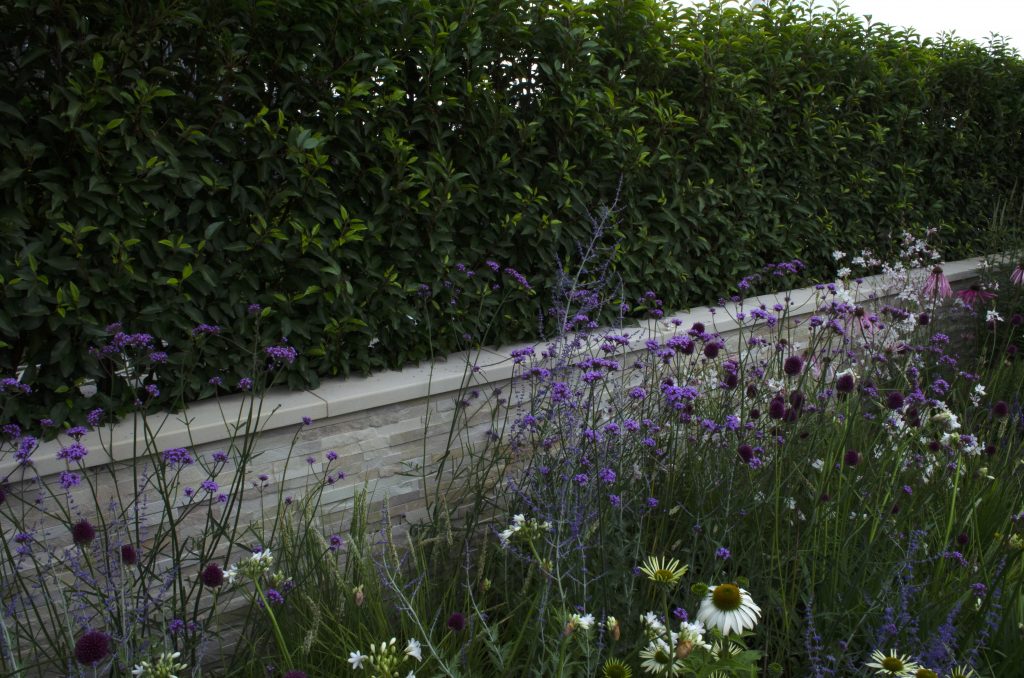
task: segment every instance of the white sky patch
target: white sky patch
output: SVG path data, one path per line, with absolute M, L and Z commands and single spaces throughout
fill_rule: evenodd
M 958 37 L 972 40 L 984 45 L 992 34 L 997 34 L 1007 42 L 1010 47 L 1024 53 L 1024 0 L 842 0 L 842 5 L 846 13 L 852 14 L 864 20 L 865 15 L 870 15 L 872 23 L 883 23 L 898 28 L 909 28 L 922 37 L 936 37 L 941 33 L 952 32 Z M 832 1 L 812 0 L 814 6 L 821 11 L 830 11 L 836 4 Z M 684 6 L 690 6 L 704 3 L 693 0 L 661 0 Z M 733 0 L 733 4 L 760 4 L 766 0 Z

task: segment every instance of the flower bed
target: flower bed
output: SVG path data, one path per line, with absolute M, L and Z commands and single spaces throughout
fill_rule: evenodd
M 925 243 L 908 237 L 905 261 L 888 265 L 835 253 L 841 276 L 832 283 L 770 297 L 724 300 L 701 319 L 664 316 L 653 292 L 636 302 L 651 317 L 639 326 L 598 329 L 590 319 L 599 306 L 624 303 L 599 275 L 567 277 L 553 311 L 565 331 L 548 342 L 514 349 L 500 368 L 479 351 L 461 368 L 434 374 L 451 407 L 426 399 L 413 408 L 416 425 L 388 433 L 408 449 L 379 468 L 377 493 L 361 490 L 371 477 L 349 450 L 330 451 L 322 442 L 338 432 L 309 413 L 303 423 L 276 429 L 265 394 L 290 353 L 281 345 L 254 351 L 252 378 L 242 394 L 219 401 L 231 434 L 220 443 L 203 427 L 195 438 L 152 414 L 131 437 L 94 411 L 87 426 L 66 430 L 54 448 L 10 427 L 1 513 L 4 521 L 4 659 L 7 671 L 164 675 L 204 666 L 214 675 L 631 675 L 964 675 L 975 669 L 994 676 L 1013 659 L 1020 585 L 1021 395 L 1019 273 L 1006 271 L 997 297 L 986 279 L 955 294 Z M 116 329 L 98 353 L 114 360 L 152 351 L 154 339 Z M 470 297 L 473 268 L 453 271 L 453 296 Z M 799 262 L 785 262 L 759 274 L 784 279 L 799 272 Z M 391 498 L 403 495 L 418 514 L 402 522 Z M 330 418 L 331 400 L 306 396 L 311 412 Z M 386 442 L 361 459 L 369 465 L 385 454 Z M 765 281 L 748 277 L 738 286 L 752 292 Z M 882 268 L 877 277 L 857 281 L 856 273 Z M 206 327 L 199 342 L 224 339 Z

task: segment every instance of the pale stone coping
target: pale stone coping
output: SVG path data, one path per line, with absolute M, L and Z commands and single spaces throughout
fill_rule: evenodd
M 315 390 L 295 391 L 279 388 L 268 391 L 264 398 L 257 428 L 266 432 L 297 426 L 304 416 L 319 420 L 442 394 L 451 394 L 470 384 L 498 383 L 510 379 L 513 371 L 512 350 L 541 345 L 535 342 L 450 355 L 444 360 L 366 376 L 326 380 Z M 91 451 L 85 461 L 87 467 L 128 460 L 147 452 L 140 442 L 136 451 L 136 426 L 149 428 L 154 450 L 200 445 L 229 439 L 232 427 L 244 424 L 252 398 L 242 394 L 235 394 L 218 399 L 201 401 L 182 412 L 129 417 L 113 426 L 89 433 L 80 441 Z M 720 334 L 727 334 L 739 328 L 735 316 L 740 304 L 729 302 L 722 308 L 696 307 L 656 321 L 651 321 L 623 329 L 655 338 L 672 334 L 671 319 L 681 320 L 685 329 L 699 321 Z M 747 298 L 742 303 L 747 310 L 762 304 L 773 305 L 788 296 L 791 317 L 810 315 L 816 309 L 813 303 L 822 293 L 813 286 Z M 56 440 L 41 444 L 33 456 L 36 472 L 43 477 L 65 469 L 65 463 L 55 457 L 61 446 Z M 976 278 L 987 257 L 976 257 L 942 264 L 946 276 L 952 282 Z M 857 295 L 864 299 L 873 292 L 884 293 L 885 275 L 864 276 Z M 9 457 L 0 463 L 0 475 L 6 475 L 17 467 Z M 470 364 L 478 365 L 479 370 L 475 375 L 468 369 Z M 928 268 L 915 270 L 916 275 L 927 275 Z

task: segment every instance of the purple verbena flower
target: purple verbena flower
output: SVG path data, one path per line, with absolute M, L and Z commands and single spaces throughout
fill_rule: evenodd
M 77 441 L 66 447 L 62 447 L 57 454 L 57 458 L 62 460 L 78 462 L 85 458 L 88 454 L 88 450 L 81 443 Z
M 264 351 L 267 356 L 273 361 L 278 364 L 290 364 L 294 363 L 298 355 L 296 349 L 290 346 L 275 345 L 275 346 L 266 347 Z
M 192 337 L 216 335 L 220 334 L 222 330 L 220 326 L 202 323 L 193 328 L 191 332 Z
M 185 448 L 171 448 L 164 450 L 162 455 L 164 463 L 173 466 L 185 466 L 193 463 L 193 459 L 189 451 Z

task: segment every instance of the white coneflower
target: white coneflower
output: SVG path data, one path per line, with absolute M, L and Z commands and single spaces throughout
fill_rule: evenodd
M 734 584 L 721 584 L 710 588 L 702 603 L 696 617 L 707 626 L 713 626 L 719 628 L 725 636 L 732 632 L 741 633 L 746 629 L 753 629 L 756 625 L 761 612 L 759 607 L 753 602 L 748 592 Z
M 648 558 L 640 569 L 652 582 L 672 586 L 676 585 L 688 570 L 688 566 L 680 564 L 678 559 L 659 558 L 654 556 Z
M 661 676 L 675 676 L 680 675 L 684 667 L 683 660 L 677 659 L 674 649 L 663 638 L 655 638 L 649 642 L 648 646 L 640 651 L 641 669 L 650 674 Z
M 896 650 L 892 650 L 887 654 L 879 650 L 875 650 L 871 657 L 873 661 L 866 663 L 867 667 L 875 669 L 876 675 L 898 678 L 909 678 L 915 675 L 920 666 L 910 660 L 909 656 L 898 654 Z

